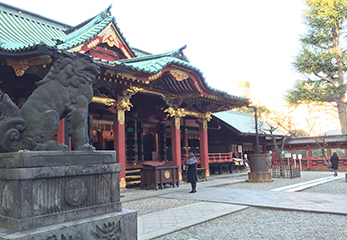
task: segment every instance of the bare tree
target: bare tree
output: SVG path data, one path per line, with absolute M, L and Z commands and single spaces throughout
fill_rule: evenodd
M 305 118 L 304 116 L 304 118 L 306 122 L 307 129 L 309 129 L 308 134 L 310 136 L 316 136 L 321 133 L 322 133 L 322 129 L 319 124 L 325 124 L 326 126 L 330 126 L 334 125 L 334 121 L 338 121 L 338 115 L 337 111 L 328 104 L 326 103 L 319 104 L 311 103 L 313 104 L 308 104 L 306 107 L 307 113 Z M 325 115 L 330 116 L 330 120 L 331 121 L 327 122 L 327 119 L 321 119 L 322 115 Z M 323 127 L 324 132 L 327 130 L 326 127 Z
M 282 157 L 282 153 L 285 145 L 290 138 L 294 135 L 295 129 L 292 124 L 290 118 L 287 114 L 277 111 L 273 111 L 266 114 L 263 114 L 259 123 L 259 133 L 263 135 L 267 138 L 272 138 L 273 146 L 272 152 L 276 152 L 277 158 L 280 164 L 280 169 L 283 173 L 284 166 L 284 162 Z
M 327 141 L 326 142 L 327 136 L 326 132 L 323 136 L 315 137 L 314 139 L 316 143 L 316 144 L 319 148 L 320 150 L 321 156 L 326 164 L 328 164 L 326 153 Z

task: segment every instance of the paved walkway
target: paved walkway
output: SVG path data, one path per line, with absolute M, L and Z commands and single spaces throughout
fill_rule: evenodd
M 325 177 L 276 189 L 270 191 L 262 190 L 237 189 L 220 187 L 211 189 L 211 187 L 230 183 L 244 181 L 248 178 L 246 174 L 233 174 L 233 177 L 223 178 L 216 178 L 210 181 L 199 183 L 198 192 L 194 194 L 189 194 L 190 184 L 183 184 L 178 188 L 171 188 L 160 190 L 137 191 L 135 190 L 124 193 L 124 197 L 122 201 L 132 200 L 140 198 L 149 197 L 176 198 L 198 200 L 201 202 L 140 216 L 138 218 L 138 239 L 151 239 L 188 227 L 234 212 L 245 209 L 251 206 L 265 207 L 269 208 L 317 212 L 326 213 L 343 214 L 347 215 L 346 195 L 334 195 L 334 198 L 327 194 L 297 192 L 317 185 L 343 178 L 345 176 L 331 177 Z

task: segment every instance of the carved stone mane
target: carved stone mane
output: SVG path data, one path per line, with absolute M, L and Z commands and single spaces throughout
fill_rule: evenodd
M 2 115 L 2 120 L 0 123 L 0 145 L 8 151 L 29 150 L 67 150 L 67 146 L 51 140 L 59 130 L 59 121 L 65 117 L 69 123 L 69 132 L 71 139 L 72 149 L 77 150 L 93 150 L 94 148 L 89 144 L 87 119 L 88 115 L 88 105 L 91 101 L 93 96 L 92 84 L 99 72 L 99 67 L 93 63 L 90 57 L 82 54 L 63 53 L 62 57 L 56 61 L 53 67 L 45 77 L 37 83 L 38 88 L 30 95 L 28 99 L 20 109 L 13 103 L 7 94 L 4 95 L 0 105 L 0 111 Z

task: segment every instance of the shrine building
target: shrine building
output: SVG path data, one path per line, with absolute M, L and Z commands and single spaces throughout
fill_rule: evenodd
M 126 187 L 126 172 L 136 171 L 142 167 L 142 163 L 148 161 L 158 161 L 168 163 L 179 167 L 179 178 L 182 179 L 182 160 L 189 149 L 198 149 L 200 166 L 204 169 L 206 177 L 210 175 L 209 164 L 208 124 L 213 114 L 250 105 L 249 99 L 232 95 L 209 87 L 201 71 L 190 63 L 184 52 L 186 46 L 161 54 L 151 54 L 130 46 L 118 28 L 115 17 L 110 13 L 110 7 L 76 26 L 71 26 L 0 2 L 0 78 L 0 89 L 5 93 L 20 107 L 36 87 L 35 83 L 43 78 L 65 51 L 78 52 L 89 55 L 100 68 L 100 72 L 93 85 L 94 95 L 92 102 L 89 106 L 90 143 L 98 150 L 116 150 L 117 163 L 121 163 L 120 188 Z M 69 145 L 68 128 L 68 120 L 62 119 L 56 141 Z

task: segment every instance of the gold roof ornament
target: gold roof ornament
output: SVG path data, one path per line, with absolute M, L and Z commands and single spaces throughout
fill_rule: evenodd
M 186 116 L 185 109 L 183 108 L 177 108 L 177 110 L 172 107 L 170 107 L 166 109 L 163 111 L 168 113 L 167 116 L 170 117 L 184 117 Z
M 185 72 L 177 69 L 172 69 L 170 72 L 173 77 L 178 81 L 182 81 L 183 80 L 188 79 L 189 75 Z
M 212 119 L 211 112 L 209 111 L 205 113 L 201 113 L 199 116 L 200 118 L 208 121 L 208 122 Z
M 130 101 L 130 99 L 124 98 L 120 99 L 116 102 L 116 107 L 119 111 L 120 110 L 130 111 L 130 108 L 133 107 L 133 106 Z

